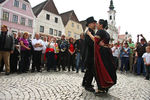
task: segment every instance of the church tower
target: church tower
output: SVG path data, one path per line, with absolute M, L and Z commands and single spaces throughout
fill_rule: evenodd
M 108 20 L 109 18 L 108 22 L 110 25 L 115 26 L 116 24 L 115 17 L 116 11 L 113 9 L 115 8 L 113 4 L 113 0 L 111 0 L 110 3 L 108 14 L 108 18 L 109 16 Z

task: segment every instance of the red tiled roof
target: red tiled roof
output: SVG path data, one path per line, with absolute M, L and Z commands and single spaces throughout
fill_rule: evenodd
M 32 8 L 35 15 L 35 16 L 39 16 L 37 15 L 43 10 L 45 10 L 49 12 L 53 13 L 57 15 L 59 15 L 59 13 L 53 1 L 54 0 L 47 0 L 43 2 Z
M 118 35 L 119 40 L 120 39 L 124 39 L 125 37 L 125 35 Z
M 60 15 L 62 18 L 64 26 L 66 26 L 66 24 L 67 24 L 69 20 L 76 21 L 74 22 L 80 23 L 74 11 L 72 10 L 61 14 Z

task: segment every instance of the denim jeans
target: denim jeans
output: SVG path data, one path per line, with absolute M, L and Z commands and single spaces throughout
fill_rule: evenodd
M 122 57 L 121 60 L 121 71 L 123 71 L 123 67 L 125 64 L 125 71 L 127 71 L 129 61 L 129 57 Z
M 82 60 L 80 59 L 80 55 L 81 56 L 79 52 L 77 52 L 76 61 L 76 69 L 78 72 L 79 68 L 79 67 L 81 63 L 81 71 L 84 71 L 84 66 Z
M 145 71 L 145 65 L 142 57 L 138 57 L 137 64 L 137 74 L 141 74 L 141 69 L 142 67 L 143 74 L 144 76 L 146 72 Z

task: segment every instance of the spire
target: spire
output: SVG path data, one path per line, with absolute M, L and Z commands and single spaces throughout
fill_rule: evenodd
M 110 3 L 110 7 L 109 8 L 110 10 L 114 10 L 113 0 L 111 0 Z

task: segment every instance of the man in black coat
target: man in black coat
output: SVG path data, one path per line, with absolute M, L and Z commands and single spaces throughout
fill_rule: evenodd
M 84 86 L 86 90 L 91 92 L 95 92 L 95 90 L 93 88 L 92 82 L 94 75 L 94 71 L 95 73 L 94 68 L 94 43 L 91 39 L 86 33 L 85 36 L 84 44 L 85 42 L 84 47 L 85 45 L 84 50 L 85 53 L 83 54 L 84 64 L 86 67 L 86 71 L 83 79 L 82 86 Z M 86 27 L 87 25 L 88 29 L 92 34 L 93 35 L 95 35 L 96 22 L 93 17 L 89 17 L 88 19 L 87 17 L 86 23 L 87 21 Z

